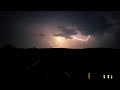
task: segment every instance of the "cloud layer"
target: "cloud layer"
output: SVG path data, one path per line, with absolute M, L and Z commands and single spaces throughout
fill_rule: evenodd
M 83 36 L 90 35 L 96 39 L 93 41 L 92 40 L 91 46 L 95 46 L 96 43 L 97 42 L 99 46 L 100 47 L 109 48 L 107 47 L 114 48 L 120 48 L 120 11 L 88 11 L 84 12 L 80 11 L 46 11 L 40 12 L 42 11 L 31 12 L 27 12 L 23 11 L 25 12 L 8 12 L 0 13 L 0 46 L 5 45 L 3 44 L 10 43 L 15 44 L 16 47 L 29 47 L 32 45 L 43 47 L 46 45 L 46 48 L 48 43 L 45 43 L 44 45 L 45 40 L 51 39 L 54 35 L 54 37 L 61 36 L 69 40 L 70 39 L 72 39 L 71 35 L 78 35 L 80 32 Z M 75 44 L 82 44 L 79 42 Z
M 74 26 L 58 26 L 58 29 L 62 32 L 53 34 L 55 36 L 61 36 L 67 39 L 72 39 L 72 35 L 77 35 L 79 33 L 78 29 Z

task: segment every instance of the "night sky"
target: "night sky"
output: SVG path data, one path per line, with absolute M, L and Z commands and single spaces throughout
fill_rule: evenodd
M 51 48 L 55 47 L 60 48 L 120 48 L 120 12 L 118 11 L 5 11 L 1 11 L 0 14 L 0 47 L 2 47 L 7 44 L 10 44 L 16 47 L 21 48 L 30 48 L 34 47 L 39 48 Z

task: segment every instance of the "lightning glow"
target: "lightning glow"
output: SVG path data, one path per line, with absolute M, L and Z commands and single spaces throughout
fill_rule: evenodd
M 78 38 L 79 37 L 72 36 L 73 39 L 81 41 L 88 41 L 91 36 L 90 34 L 86 39 Z
M 51 41 L 48 41 L 53 48 L 57 48 L 59 47 L 55 47 L 52 43 Z
M 56 43 L 55 47 L 51 41 L 48 41 L 53 48 L 59 48 L 62 43 L 63 45 L 62 41 L 66 39 L 63 37 L 57 37 L 54 39 L 56 39 Z M 79 38 L 75 36 L 71 36 L 72 38 L 72 39 L 80 41 L 86 42 L 90 39 L 91 35 L 87 35 L 89 36 L 85 39 Z

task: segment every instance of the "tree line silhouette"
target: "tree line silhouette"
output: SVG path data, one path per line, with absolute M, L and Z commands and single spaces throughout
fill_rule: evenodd
M 41 49 L 35 48 L 22 49 L 14 47 L 13 45 L 8 44 L 1 48 L 0 51 L 0 55 L 2 66 L 3 67 L 2 70 L 5 75 L 8 74 L 13 78 L 21 76 L 20 77 L 23 79 L 28 81 L 32 79 L 33 81 L 36 80 L 36 81 L 41 80 L 84 80 L 88 80 L 88 78 L 87 76 L 90 71 L 91 74 L 93 79 L 99 79 L 100 75 L 107 74 L 111 74 L 118 78 L 115 79 L 119 79 L 119 65 L 118 61 L 120 58 L 120 49 L 100 48 L 96 48 L 80 49 L 76 49 L 54 48 L 50 48 L 46 49 L 42 48 Z

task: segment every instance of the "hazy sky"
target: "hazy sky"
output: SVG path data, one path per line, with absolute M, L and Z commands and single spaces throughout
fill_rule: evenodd
M 98 48 L 102 47 L 107 48 L 120 48 L 120 12 L 116 11 L 4 11 L 6 12 L 1 11 L 0 14 L 0 47 L 5 45 L 7 44 L 11 44 L 15 46 L 16 47 L 31 48 L 29 47 L 48 48 L 56 47 L 61 48 Z M 85 41 L 81 41 L 87 39 L 89 36 L 89 39 Z M 73 39 L 76 38 L 78 39 Z

